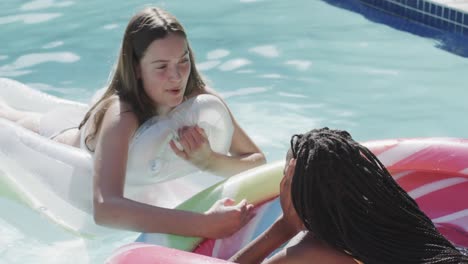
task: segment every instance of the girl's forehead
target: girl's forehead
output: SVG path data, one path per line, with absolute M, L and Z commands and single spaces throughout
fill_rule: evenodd
M 152 42 L 148 47 L 145 53 L 144 57 L 148 57 L 151 61 L 158 60 L 167 60 L 180 58 L 186 55 L 188 51 L 188 47 L 186 39 L 182 36 L 177 34 L 168 34 L 167 36 L 161 39 L 157 39 Z

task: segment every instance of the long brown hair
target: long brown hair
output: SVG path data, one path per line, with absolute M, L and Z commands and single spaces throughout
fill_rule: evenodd
M 191 66 L 191 70 L 189 75 L 184 96 L 190 95 L 193 91 L 203 89 L 205 85 L 201 77 L 196 68 L 194 56 L 188 41 L 186 33 L 183 27 L 176 17 L 161 8 L 153 7 L 148 7 L 139 12 L 132 17 L 128 24 L 123 38 L 122 45 L 114 72 L 109 85 L 107 89 L 102 96 L 89 110 L 80 124 L 78 129 L 81 129 L 94 112 L 94 129 L 85 139 L 86 143 L 94 139 L 103 119 L 105 113 L 116 97 L 121 100 L 129 104 L 139 120 L 140 124 L 158 113 L 152 101 L 144 91 L 141 79 L 137 78 L 136 73 L 136 67 L 145 54 L 147 48 L 154 40 L 163 39 L 170 33 L 182 36 L 186 39 L 188 48 Z

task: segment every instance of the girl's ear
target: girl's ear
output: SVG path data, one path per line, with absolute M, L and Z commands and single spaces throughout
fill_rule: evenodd
M 293 175 L 295 170 L 296 160 L 294 159 L 290 159 L 288 163 L 289 164 L 286 164 L 284 169 L 283 172 L 283 177 L 280 183 L 280 193 L 285 192 L 290 192 L 290 187 Z
M 296 159 L 292 158 L 291 158 L 288 163 L 287 166 L 285 173 L 285 177 L 288 178 L 292 178 L 293 174 L 294 175 L 296 164 Z

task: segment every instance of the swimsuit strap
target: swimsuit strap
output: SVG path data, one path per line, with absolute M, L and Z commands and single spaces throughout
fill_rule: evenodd
M 48 138 L 52 140 L 61 134 L 69 130 L 75 129 L 79 129 L 78 128 L 77 126 L 73 126 L 73 127 L 66 128 L 61 130 L 60 131 L 53 134 Z

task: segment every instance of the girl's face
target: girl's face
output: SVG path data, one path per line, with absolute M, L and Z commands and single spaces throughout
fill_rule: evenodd
M 291 186 L 292 180 L 294 173 L 296 164 L 296 160 L 291 158 L 290 156 L 286 160 L 286 165 L 283 172 L 284 176 L 280 184 L 280 196 L 279 194 L 280 203 L 283 213 L 283 217 L 290 226 L 292 227 L 298 232 L 304 229 L 304 226 L 302 221 L 298 215 L 296 211 L 292 202 L 291 193 Z
M 279 196 L 280 202 L 281 207 L 284 213 L 291 209 L 292 205 L 291 194 L 291 185 L 294 168 L 295 165 L 292 165 L 291 159 L 287 159 L 286 162 L 285 167 L 283 171 L 283 177 L 280 183 L 280 192 Z
M 184 98 L 184 94 L 191 69 L 191 65 L 188 48 L 186 40 L 183 36 L 174 33 L 170 33 L 163 39 L 154 40 L 148 47 L 137 68 L 137 77 L 142 79 L 143 87 L 145 91 L 158 108 L 158 115 L 165 115 L 182 102 Z

